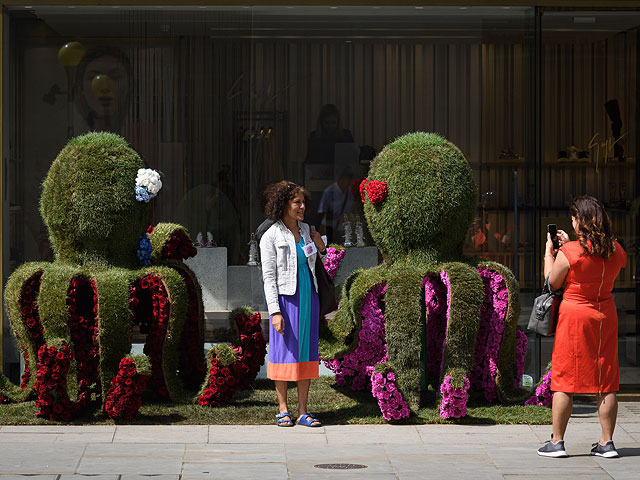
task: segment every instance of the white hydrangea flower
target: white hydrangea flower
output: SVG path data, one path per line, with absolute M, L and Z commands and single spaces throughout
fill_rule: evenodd
M 160 174 L 156 171 L 151 169 L 139 169 L 137 173 L 136 182 L 136 186 L 144 187 L 148 192 L 151 196 L 156 196 L 162 185 Z

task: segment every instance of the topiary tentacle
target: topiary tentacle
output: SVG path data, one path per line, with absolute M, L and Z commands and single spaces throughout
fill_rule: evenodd
M 22 265 L 12 273 L 7 282 L 4 294 L 5 305 L 11 326 L 17 341 L 19 349 L 25 361 L 25 372 L 21 386 L 14 385 L 9 379 L 0 372 L 0 395 L 4 398 L 14 402 L 22 402 L 33 396 L 35 381 L 35 371 L 37 363 L 37 351 L 44 342 L 38 307 L 38 298 L 40 291 L 40 283 L 42 274 L 49 263 L 41 262 L 31 262 Z
M 507 310 L 504 321 L 505 328 L 502 337 L 500 348 L 497 369 L 496 382 L 498 399 L 504 403 L 521 403 L 529 397 L 530 391 L 524 388 L 515 388 L 514 383 L 516 372 L 516 352 L 517 338 L 516 333 L 518 321 L 520 314 L 519 285 L 513 273 L 503 265 L 495 262 L 479 262 L 477 267 L 501 274 L 506 284 L 508 294 L 507 305 Z
M 166 334 L 162 343 L 162 370 L 164 377 L 164 381 L 170 397 L 173 401 L 184 400 L 190 397 L 178 376 L 179 362 L 179 348 L 181 336 L 187 314 L 188 293 L 182 276 L 172 268 L 161 266 L 155 266 L 145 269 L 140 277 L 153 276 L 160 279 L 166 291 L 169 310 Z
M 478 325 L 484 292 L 482 282 L 475 269 L 463 263 L 456 262 L 442 264 L 440 268 L 446 276 L 446 283 L 448 283 L 448 323 L 444 353 L 442 372 L 446 372 L 450 369 L 459 369 L 468 375 L 473 365 L 473 354 L 476 340 Z

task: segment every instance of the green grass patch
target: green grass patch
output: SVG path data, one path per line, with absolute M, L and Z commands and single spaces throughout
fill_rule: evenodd
M 274 424 L 277 411 L 277 403 L 273 382 L 269 380 L 257 380 L 252 390 L 237 393 L 228 406 L 213 408 L 183 403 L 144 403 L 134 420 L 117 422 L 104 418 L 97 403 L 82 416 L 70 422 L 77 425 L 150 424 Z M 332 377 L 323 377 L 312 382 L 308 406 L 326 425 L 345 424 L 385 424 L 376 402 L 369 391 L 354 392 L 347 388 L 338 388 Z M 538 406 L 514 406 L 490 405 L 478 398 L 472 397 L 469 403 L 468 415 L 464 418 L 456 420 L 441 419 L 435 406 L 435 392 L 429 391 L 426 399 L 428 406 L 422 408 L 401 424 L 551 424 L 551 409 Z M 0 424 L 5 425 L 43 425 L 55 423 L 35 417 L 35 401 L 16 404 L 0 405 Z M 292 415 L 296 415 L 297 408 L 295 383 L 290 383 L 289 404 Z

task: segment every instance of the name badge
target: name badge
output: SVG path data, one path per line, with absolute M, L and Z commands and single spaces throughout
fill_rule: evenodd
M 303 250 L 307 258 L 317 252 L 317 246 L 316 248 L 315 243 L 312 242 L 304 245 Z

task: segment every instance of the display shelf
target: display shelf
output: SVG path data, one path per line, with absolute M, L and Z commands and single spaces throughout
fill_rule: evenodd
M 596 165 L 594 161 L 582 162 L 568 162 L 548 161 L 543 162 L 543 167 L 551 168 L 560 167 L 576 168 L 589 167 L 596 168 Z M 635 168 L 635 160 L 622 162 L 610 160 L 606 162 L 602 161 L 599 161 L 597 167 L 598 169 L 621 168 Z

